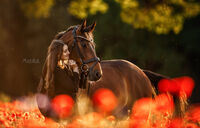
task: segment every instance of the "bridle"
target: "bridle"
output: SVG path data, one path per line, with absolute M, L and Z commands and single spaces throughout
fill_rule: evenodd
M 80 68 L 81 72 L 80 79 L 79 88 L 86 89 L 87 89 L 88 92 L 87 93 L 89 94 L 90 85 L 87 81 L 87 77 L 89 73 L 90 72 L 92 71 L 95 65 L 99 62 L 100 62 L 100 59 L 97 57 L 92 58 L 87 60 L 84 60 L 84 57 L 80 50 L 80 49 L 78 45 L 77 38 L 79 38 L 87 41 L 91 43 L 93 43 L 93 42 L 82 36 L 80 36 L 76 34 L 76 30 L 78 29 L 78 26 L 75 26 L 72 32 L 73 36 L 73 41 L 72 48 L 71 52 L 72 51 L 74 47 L 75 47 L 78 53 L 78 55 L 80 58 L 81 65 Z M 91 63 L 94 62 L 92 66 L 90 67 L 89 68 L 88 64 Z
M 84 57 L 80 50 L 79 46 L 78 45 L 77 38 L 79 38 L 87 41 L 91 43 L 93 43 L 93 42 L 82 36 L 78 36 L 76 33 L 76 31 L 78 27 L 79 26 L 75 26 L 72 32 L 73 34 L 73 42 L 72 46 L 76 48 L 79 56 L 80 58 L 81 65 L 80 68 L 81 72 L 87 74 L 91 71 L 92 71 L 95 65 L 99 62 L 100 62 L 100 59 L 97 57 L 92 58 L 87 60 L 83 60 Z M 91 63 L 94 62 L 92 66 L 90 67 L 89 68 L 88 64 Z

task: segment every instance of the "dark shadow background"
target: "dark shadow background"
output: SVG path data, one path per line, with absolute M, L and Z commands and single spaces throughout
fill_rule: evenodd
M 94 16 L 89 16 L 87 19 L 90 24 L 95 20 L 97 24 L 94 34 L 97 47 L 97 54 L 104 59 L 125 59 L 130 61 L 137 65 L 141 68 L 146 69 L 172 77 L 189 76 L 195 80 L 195 88 L 190 99 L 190 103 L 199 103 L 200 101 L 200 42 L 200 15 L 185 20 L 183 30 L 177 35 L 172 32 L 166 35 L 159 35 L 153 32 L 150 32 L 144 29 L 135 29 L 131 26 L 121 21 L 120 16 L 120 9 L 118 5 L 110 0 L 108 3 L 110 4 L 108 12 L 104 14 L 97 14 Z M 77 19 L 67 12 L 66 7 L 70 1 L 58 0 L 51 10 L 50 15 L 44 18 L 33 18 L 27 17 L 22 9 L 21 9 L 18 1 L 8 0 L 1 0 L 0 3 L 0 91 L 13 97 L 16 97 L 36 92 L 37 87 L 41 73 L 43 64 L 47 53 L 47 48 L 56 34 L 60 31 L 66 30 L 69 26 L 79 24 L 83 21 L 78 19 Z

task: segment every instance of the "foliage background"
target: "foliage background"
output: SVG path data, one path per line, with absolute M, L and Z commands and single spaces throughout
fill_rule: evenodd
M 42 68 L 46 55 L 48 46 L 55 35 L 60 31 L 66 30 L 69 26 L 82 23 L 82 19 L 86 19 L 90 24 L 95 20 L 97 24 L 94 34 L 97 47 L 97 54 L 104 59 L 125 59 L 130 61 L 137 65 L 142 69 L 146 69 L 172 77 L 188 75 L 195 79 L 196 85 L 195 89 L 190 100 L 193 103 L 200 102 L 200 49 L 200 2 L 197 0 L 1 0 L 0 3 L 0 91 L 14 97 L 25 95 L 36 92 L 37 85 L 40 77 Z

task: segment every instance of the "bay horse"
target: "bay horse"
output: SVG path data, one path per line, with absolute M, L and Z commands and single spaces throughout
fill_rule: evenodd
M 91 97 L 97 89 L 102 88 L 107 88 L 111 90 L 118 98 L 118 104 L 116 108 L 113 112 L 115 115 L 119 115 L 125 112 L 127 115 L 127 110 L 131 108 L 134 102 L 138 99 L 144 97 L 152 97 L 153 91 L 151 82 L 144 72 L 138 67 L 132 63 L 128 61 L 124 60 L 106 60 L 100 61 L 96 55 L 95 49 L 95 45 L 93 39 L 93 31 L 95 27 L 96 23 L 93 24 L 87 27 L 85 20 L 81 25 L 73 26 L 69 27 L 67 30 L 56 35 L 54 39 L 49 46 L 48 51 L 47 57 L 44 65 L 42 74 L 38 88 L 39 93 L 46 95 L 51 99 L 55 96 L 59 94 L 67 94 L 71 96 L 76 100 L 76 95 L 78 88 L 82 88 L 87 89 L 86 87 L 81 87 L 82 83 L 87 82 L 91 83 L 91 85 L 88 91 L 88 96 Z M 71 71 L 67 68 L 61 69 L 57 64 L 62 55 L 64 45 L 68 46 L 70 54 L 68 58 L 74 60 L 77 64 L 78 69 L 79 73 Z M 55 114 L 51 111 L 51 107 L 49 105 L 43 106 L 44 99 L 37 95 L 36 99 L 39 108 L 42 114 L 46 116 L 55 117 Z M 84 75 L 86 71 L 89 75 Z M 86 81 L 83 80 L 86 79 Z

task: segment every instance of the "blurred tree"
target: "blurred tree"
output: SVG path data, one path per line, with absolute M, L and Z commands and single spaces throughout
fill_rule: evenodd
M 87 17 L 89 15 L 87 14 L 91 14 L 93 15 L 97 14 L 97 12 L 105 13 L 107 11 L 108 7 L 106 3 L 102 0 L 76 0 L 74 1 L 75 0 L 71 1 L 71 2 L 68 8 L 68 11 L 75 16 L 82 19 Z
M 14 94 L 13 92 L 18 89 L 23 89 L 23 83 L 28 83 L 29 79 L 25 74 L 24 70 L 22 66 L 20 66 L 21 64 L 22 57 L 26 49 L 25 50 L 25 45 L 21 45 L 24 43 L 23 37 L 24 31 L 24 26 L 26 26 L 26 21 L 23 16 L 19 8 L 20 7 L 15 6 L 17 3 L 17 1 L 3 0 L 2 0 L 0 6 L 0 14 L 1 18 L 0 21 L 1 27 L 0 44 L 1 48 L 0 52 L 1 52 L 0 56 L 1 62 L 0 68 L 1 70 L 2 80 L 1 87 L 7 88 L 7 90 L 10 89 L 12 93 L 10 94 Z M 3 90 L 7 93 L 8 92 L 3 89 L 1 90 Z M 19 83 L 16 85 L 14 84 Z
M 112 0 L 115 2 L 119 3 L 121 9 L 119 13 L 122 20 L 126 23 L 131 24 L 134 28 L 138 28 L 147 29 L 154 32 L 158 34 L 168 34 L 172 30 L 176 35 L 182 30 L 184 21 L 187 18 L 195 16 L 200 13 L 200 3 L 193 0 L 192 1 L 184 0 L 127 0 Z M 78 18 L 82 19 L 87 17 L 90 15 L 95 15 L 99 12 L 104 13 L 108 11 L 108 1 L 98 0 L 72 0 L 69 4 L 68 9 L 69 13 L 73 15 Z M 33 1 L 19 0 L 22 9 L 27 17 L 35 17 L 33 18 L 47 17 L 50 11 L 54 4 L 54 0 L 37 0 Z
M 31 17 L 35 18 L 48 17 L 51 9 L 52 8 L 54 4 L 54 0 L 36 0 L 32 1 L 32 0 L 31 1 L 23 0 L 19 0 L 20 4 L 20 6 L 24 12 L 26 16 L 31 18 Z
M 29 1 L 15 0 L 17 1 L 9 0 L 1 0 L 0 3 L 0 63 L 0 90 L 3 92 L 12 96 L 16 96 L 28 94 L 30 92 L 35 92 L 38 84 L 41 73 L 42 68 L 46 55 L 48 46 L 53 38 L 59 31 L 66 30 L 68 26 L 77 22 L 76 20 L 66 13 L 66 7 L 60 5 L 66 5 L 66 2 L 57 2 L 51 5 L 51 9 L 42 9 L 44 3 L 38 4 L 41 2 L 33 1 Z M 22 5 L 28 3 L 26 7 Z M 31 4 L 37 7 L 32 7 Z M 46 7 L 51 4 L 47 4 Z M 31 11 L 29 11 L 29 6 L 30 8 Z
M 191 17 L 195 16 L 200 13 L 200 3 L 194 2 L 195 1 L 181 0 L 113 0 L 118 3 L 119 3 L 121 7 L 121 11 L 120 13 L 122 21 L 126 23 L 130 24 L 135 28 L 145 28 L 158 34 L 166 34 L 172 31 L 177 34 L 182 30 L 183 25 L 185 18 Z M 69 12 L 73 15 L 79 18 L 84 18 L 88 16 L 88 14 L 94 15 L 96 14 L 98 10 L 104 13 L 107 9 L 106 3 L 108 3 L 108 1 L 94 0 L 91 2 L 91 0 L 75 0 L 70 3 L 69 10 Z

